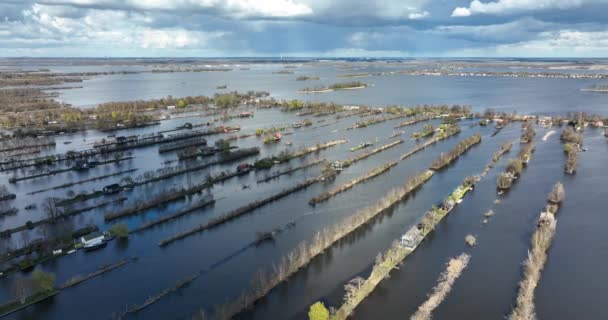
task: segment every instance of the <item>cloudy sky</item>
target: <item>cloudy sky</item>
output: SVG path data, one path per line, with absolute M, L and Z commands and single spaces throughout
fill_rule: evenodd
M 206 57 L 232 56 L 401 57 L 431 56 L 561 57 L 608 57 L 608 0 L 299 0 L 20 0 L 0 0 L 0 56 L 25 56 L 124 57 L 173 56 Z

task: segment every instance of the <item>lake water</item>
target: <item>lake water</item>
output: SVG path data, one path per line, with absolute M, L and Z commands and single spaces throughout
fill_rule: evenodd
M 138 257 L 137 261 L 64 291 L 49 300 L 13 314 L 8 319 L 106 319 L 132 305 L 139 304 L 191 274 L 207 268 L 226 257 L 239 252 L 221 266 L 210 271 L 176 293 L 171 294 L 128 319 L 189 319 L 192 313 L 231 300 L 247 287 L 258 269 L 270 267 L 301 241 L 311 239 L 315 232 L 371 204 L 411 176 L 424 170 L 432 160 L 475 132 L 482 132 L 483 142 L 460 157 L 455 164 L 437 174 L 415 194 L 341 241 L 239 318 L 246 319 L 306 319 L 309 305 L 320 300 L 331 306 L 340 306 L 344 283 L 358 275 L 367 276 L 377 253 L 385 250 L 423 215 L 426 210 L 450 193 L 466 177 L 480 172 L 503 142 L 519 139 L 519 124 L 510 125 L 492 138 L 492 127 L 471 127 L 463 120 L 461 133 L 412 156 L 385 173 L 314 207 L 307 204 L 311 197 L 363 174 L 385 162 L 396 159 L 417 144 L 408 137 L 425 123 L 404 128 L 404 143 L 358 162 L 345 170 L 334 181 L 318 183 L 261 208 L 230 223 L 160 248 L 157 244 L 162 239 L 319 174 L 319 165 L 258 185 L 256 181 L 267 173 L 251 173 L 214 186 L 210 191 L 218 202 L 213 207 L 201 210 L 130 237 L 127 243 L 112 241 L 106 248 L 88 253 L 80 251 L 40 266 L 57 275 L 57 283 L 125 258 Z M 589 151 L 580 154 L 576 176 L 563 174 L 564 157 L 558 133 L 545 142 L 540 139 L 548 130 L 539 128 L 536 135 L 537 150 L 521 178 L 506 195 L 496 196 L 495 179 L 518 150 L 518 142 L 469 196 L 439 225 L 435 232 L 356 309 L 353 319 L 400 319 L 410 316 L 425 299 L 449 258 L 466 251 L 472 254 L 472 261 L 435 315 L 435 319 L 502 319 L 511 309 L 521 275 L 521 262 L 525 259 L 535 221 L 554 182 L 563 181 L 567 198 L 558 214 L 557 232 L 535 298 L 540 319 L 602 319 L 603 290 L 608 286 L 608 277 L 601 272 L 608 261 L 606 218 L 602 211 L 608 175 L 603 168 L 608 158 L 608 146 L 602 130 L 586 129 L 584 142 Z M 206 73 L 151 73 L 103 76 L 84 81 L 80 89 L 60 90 L 60 100 L 83 108 L 110 101 L 160 98 L 164 96 L 213 95 L 218 85 L 227 84 L 229 90 L 266 90 L 274 97 L 378 106 L 428 104 L 470 104 L 479 112 L 488 107 L 523 113 L 564 113 L 582 110 L 606 115 L 607 95 L 579 91 L 598 81 L 543 78 L 445 77 L 389 75 L 350 79 L 374 84 L 371 88 L 310 95 L 297 93 L 298 88 L 335 83 L 337 74 L 393 69 L 379 66 L 347 71 L 326 65 L 304 64 L 288 75 L 273 74 L 281 65 L 259 64 L 248 70 Z M 65 197 L 67 188 L 28 196 L 30 191 L 131 168 L 138 169 L 131 177 L 162 166 L 163 161 L 175 158 L 175 153 L 160 154 L 156 146 L 133 150 L 134 159 L 119 166 L 104 166 L 82 173 L 71 173 L 8 184 L 11 173 L 2 173 L 0 181 L 17 195 L 18 215 L 1 220 L 1 230 L 43 217 L 41 210 L 23 210 L 31 202 L 40 205 L 46 197 Z M 378 145 L 398 139 L 388 139 L 399 119 L 356 130 L 344 130 L 359 118 L 349 117 L 327 127 L 298 129 L 284 138 L 294 144 L 262 145 L 261 139 L 255 137 L 234 141 L 239 148 L 261 146 L 260 157 L 343 137 L 349 142 L 304 158 L 344 159 L 353 155 L 348 148 L 378 138 Z M 129 196 L 124 206 L 130 206 L 167 190 L 201 183 L 208 174 L 234 169 L 235 164 L 217 166 L 137 188 L 117 196 Z M 233 120 L 225 124 L 240 124 L 245 134 L 261 127 L 287 124 L 304 118 L 277 110 L 257 109 L 253 118 Z M 85 148 L 106 134 L 89 132 L 58 137 L 54 153 Z M 203 195 L 198 195 L 121 221 L 132 227 L 193 203 Z M 121 207 L 110 206 L 78 215 L 73 222 L 76 227 L 91 223 L 106 229 L 103 214 Z M 244 249 L 258 233 L 279 228 L 296 221 L 296 227 L 285 231 L 272 242 Z M 185 122 L 206 122 L 210 118 L 165 120 L 160 126 L 129 130 L 127 134 L 140 134 L 175 128 Z M 15 235 L 2 245 L 19 246 L 45 234 L 37 229 Z M 90 191 L 120 180 L 119 176 L 72 187 L 75 192 Z M 0 280 L 0 301 L 11 299 L 11 280 L 23 273 Z M 468 233 L 478 236 L 478 246 L 470 249 L 463 241 Z M 295 82 L 298 75 L 321 76 L 321 81 Z M 488 224 L 482 224 L 483 213 L 492 207 L 495 213 Z M 298 165 L 303 160 L 275 166 L 271 171 Z M 75 67 L 52 66 L 60 72 Z M 208 137 L 210 145 L 222 135 Z

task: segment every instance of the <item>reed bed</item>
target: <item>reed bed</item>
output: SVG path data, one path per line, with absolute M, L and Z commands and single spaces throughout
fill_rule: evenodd
M 496 164 L 502 157 L 505 154 L 511 150 L 513 143 L 512 141 L 507 141 L 501 146 L 500 150 L 494 153 L 492 157 L 492 161 L 485 167 L 481 175 L 484 178 L 487 174 Z
M 570 127 L 567 127 L 562 133 L 560 137 L 564 145 L 564 151 L 566 155 L 566 160 L 565 164 L 564 169 L 567 174 L 574 174 L 576 170 L 577 162 L 577 152 L 581 149 L 582 143 L 582 135 Z
M 393 127 L 395 128 L 399 128 L 416 124 L 417 123 L 430 120 L 434 118 L 429 116 L 424 116 L 422 117 L 418 117 L 414 119 L 406 121 L 403 122 L 396 126 Z
M 325 159 L 319 159 L 303 164 L 303 165 L 291 168 L 281 171 L 276 172 L 263 178 L 258 180 L 257 183 L 261 183 L 269 181 L 273 179 L 275 179 L 283 175 L 289 174 L 294 172 L 314 166 L 326 161 Z
M 158 246 L 162 247 L 166 246 L 174 242 L 203 231 L 208 230 L 229 222 L 269 203 L 275 201 L 288 195 L 303 189 L 317 182 L 325 180 L 327 176 L 322 174 L 322 175 L 306 180 L 292 187 L 283 190 L 273 195 L 253 202 L 247 205 L 213 218 L 208 221 L 193 228 L 179 233 L 175 235 L 160 241 Z
M 54 175 L 72 171 L 76 171 L 80 169 L 73 168 L 68 168 L 55 170 L 29 175 L 19 177 L 15 176 L 9 178 L 9 183 L 15 183 L 21 181 L 34 179 L 42 177 Z M 127 156 L 129 157 L 125 157 L 109 160 L 97 162 L 96 166 L 100 166 L 104 165 L 113 164 L 128 160 L 135 159 L 131 156 Z
M 447 166 L 451 163 L 470 148 L 475 145 L 481 143 L 481 134 L 478 133 L 459 142 L 455 148 L 446 153 L 442 153 L 439 158 L 435 160 L 432 164 L 430 168 L 434 170 L 439 170 Z
M 457 126 L 451 126 L 446 128 L 445 131 L 441 131 L 433 137 L 422 144 L 419 145 L 413 149 L 406 153 L 401 156 L 400 160 L 403 160 L 425 149 L 425 148 L 460 132 L 460 127 L 456 125 Z
M 415 314 L 410 317 L 410 320 L 432 320 L 432 313 L 443 301 L 451 291 L 454 283 L 460 276 L 463 270 L 467 267 L 471 257 L 469 254 L 463 253 L 457 257 L 453 258 L 447 263 L 446 268 L 440 275 L 434 288 L 426 301 L 420 305 Z
M 87 183 L 92 181 L 101 180 L 107 178 L 121 175 L 134 172 L 138 170 L 139 169 L 130 169 L 128 170 L 121 171 L 114 173 L 108 174 L 94 177 L 78 181 L 63 184 L 48 188 L 36 190 L 36 191 L 29 192 L 28 195 L 36 194 L 48 191 L 54 190 L 71 187 L 75 185 Z
M 163 168 L 153 171 L 144 172 L 144 174 L 136 179 L 134 186 L 142 185 L 167 179 L 190 172 L 199 171 L 214 165 L 227 163 L 248 157 L 259 154 L 260 150 L 256 147 L 251 148 L 243 148 L 230 152 L 222 152 L 217 160 L 201 162 L 197 164 L 186 167 L 182 166 L 178 166 Z
M 82 159 L 87 158 L 101 154 L 100 150 L 92 149 L 86 149 L 88 150 L 76 151 L 69 151 L 65 153 L 59 154 L 48 155 L 40 156 L 32 158 L 16 159 L 11 159 L 2 163 L 2 166 L 0 166 L 0 171 L 16 170 L 17 169 L 31 167 L 37 167 L 41 165 L 49 165 L 58 162 L 72 160 Z
M 345 286 L 346 292 L 342 306 L 338 309 L 333 320 L 342 320 L 347 318 L 355 309 L 375 288 L 381 281 L 389 276 L 391 271 L 412 252 L 413 252 L 427 235 L 433 231 L 436 226 L 443 218 L 447 216 L 456 205 L 477 182 L 481 178 L 477 176 L 465 178 L 463 182 L 447 197 L 441 202 L 441 206 L 437 207 L 434 206 L 425 213 L 419 223 L 406 232 L 405 236 L 413 232 L 415 236 L 407 236 L 411 239 L 403 244 L 403 236 L 400 240 L 394 240 L 391 246 L 385 252 L 378 255 L 369 277 L 361 280 L 354 290 L 352 286 Z
M 434 127 L 430 124 L 425 124 L 422 130 L 415 132 L 411 134 L 411 138 L 415 139 L 419 139 L 432 135 L 435 131 Z
M 169 221 L 181 217 L 197 210 L 205 208 L 212 205 L 216 202 L 214 199 L 203 199 L 196 204 L 183 209 L 168 215 L 163 216 L 157 219 L 145 223 L 138 227 L 130 231 L 130 233 L 136 233 L 140 232 Z
M 327 200 L 334 196 L 351 188 L 358 184 L 375 177 L 381 174 L 387 172 L 391 168 L 396 165 L 397 165 L 398 161 L 391 161 L 387 163 L 373 169 L 364 175 L 356 178 L 352 180 L 334 188 L 331 190 L 314 197 L 309 200 L 309 204 L 314 205 Z
M 506 171 L 500 174 L 497 179 L 497 185 L 498 189 L 502 190 L 506 190 L 510 189 L 514 181 L 520 176 L 523 171 L 523 167 L 527 165 L 532 156 L 532 155 L 535 150 L 535 144 L 533 141 L 529 143 L 522 146 L 516 158 L 510 160 L 509 164 L 507 166 Z
M 404 142 L 403 141 L 402 139 L 401 139 L 384 145 L 372 150 L 365 152 L 342 162 L 342 165 L 346 167 L 351 165 L 352 164 L 364 159 L 370 156 L 385 150 L 393 147 Z
M 324 228 L 317 232 L 311 241 L 303 241 L 293 250 L 284 256 L 276 267 L 266 273 L 262 272 L 254 281 L 251 288 L 241 294 L 237 299 L 232 302 L 217 308 L 215 315 L 216 319 L 229 319 L 249 307 L 269 293 L 275 287 L 304 267 L 315 257 L 322 253 L 339 240 L 368 222 L 379 214 L 391 207 L 421 186 L 433 176 L 433 171 L 428 170 L 420 174 L 410 177 L 403 186 L 394 189 L 374 204 L 358 211 L 354 214 L 345 218 L 339 223 Z
M 532 236 L 531 243 L 527 258 L 523 264 L 523 277 L 519 284 L 518 294 L 516 300 L 516 304 L 508 318 L 511 320 L 532 320 L 537 319 L 534 302 L 534 292 L 542 275 L 543 269 L 548 257 L 548 251 L 552 243 L 556 228 L 556 223 L 555 214 L 564 198 L 565 194 L 562 183 L 557 182 L 548 198 L 548 204 L 536 223 L 537 227 Z
M 191 275 L 180 281 L 173 286 L 164 290 L 158 294 L 154 296 L 149 297 L 145 302 L 140 305 L 133 306 L 128 309 L 126 313 L 135 313 L 144 309 L 157 302 L 165 296 L 173 292 L 175 292 L 191 283 L 199 277 L 201 273 L 196 273 Z
M 202 146 L 206 146 L 207 144 L 207 140 L 203 138 L 195 138 L 193 139 L 189 139 L 170 144 L 164 144 L 159 147 L 158 152 L 161 153 L 165 153 L 184 149 L 194 147 Z
M 110 221 L 139 214 L 143 211 L 156 207 L 169 202 L 173 202 L 184 198 L 188 195 L 199 192 L 206 188 L 210 187 L 212 183 L 206 182 L 203 183 L 190 188 L 185 188 L 178 190 L 172 190 L 156 196 L 151 201 L 145 202 L 140 202 L 131 207 L 128 207 L 118 211 L 108 212 L 104 214 L 104 221 Z
M 89 274 L 83 275 L 77 275 L 73 277 L 68 280 L 57 289 L 61 290 L 75 286 L 81 283 L 108 272 L 125 265 L 130 262 L 127 258 L 120 261 L 111 265 L 100 266 L 97 270 Z

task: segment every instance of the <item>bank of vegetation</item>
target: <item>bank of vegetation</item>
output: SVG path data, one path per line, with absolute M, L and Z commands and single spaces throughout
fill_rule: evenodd
M 438 158 L 431 164 L 430 168 L 434 170 L 439 170 L 447 166 L 451 163 L 457 158 L 473 146 L 477 144 L 481 143 L 481 134 L 477 133 L 459 142 L 453 149 L 446 153 L 442 153 L 439 158 Z
M 419 139 L 432 135 L 435 131 L 434 127 L 430 124 L 425 124 L 422 129 L 422 130 L 412 133 L 411 136 L 412 139 Z
M 318 152 L 325 149 L 342 144 L 347 142 L 347 140 L 339 139 L 316 144 L 312 146 L 306 147 L 293 151 L 285 150 L 277 155 L 263 158 L 259 159 L 254 163 L 254 167 L 258 170 L 263 170 L 272 168 L 276 164 L 284 163 L 293 159 L 302 157 L 312 153 Z
M 301 170 L 320 164 L 326 161 L 326 159 L 318 159 L 303 164 L 303 165 L 293 167 L 285 169 L 285 170 L 275 172 L 264 177 L 264 178 L 257 180 L 257 183 L 261 183 L 270 181 L 284 175 L 290 174 L 295 172 Z
M 154 220 L 149 221 L 141 225 L 130 231 L 130 233 L 137 233 L 151 228 L 155 226 L 159 225 L 186 215 L 191 213 L 213 205 L 217 201 L 212 197 L 203 197 L 202 199 L 198 200 L 195 204 L 182 209 L 168 215 L 164 215 Z
M 361 279 L 360 284 L 355 290 L 347 290 L 342 306 L 336 311 L 335 316 L 336 320 L 346 319 L 354 310 L 375 288 L 382 280 L 388 278 L 390 272 L 412 252 L 416 249 L 419 244 L 428 234 L 434 230 L 437 224 L 453 210 L 456 205 L 476 183 L 476 178 L 466 178 L 449 196 L 444 199 L 440 206 L 434 206 L 426 212 L 420 222 L 409 230 L 400 240 L 394 240 L 390 248 L 383 253 L 378 255 L 368 279 Z
M 363 182 L 378 176 L 386 172 L 391 168 L 396 165 L 397 165 L 398 161 L 390 161 L 382 165 L 373 169 L 367 173 L 350 181 L 345 183 L 319 195 L 310 199 L 308 204 L 314 205 L 327 200 L 336 195 L 347 190 L 352 188 L 356 185 Z
M 389 249 L 377 256 L 371 272 L 367 279 L 360 278 L 354 281 L 358 285 L 352 286 L 353 281 L 348 283 L 343 305 L 333 314 L 333 320 L 339 320 L 346 319 L 354 310 L 375 288 L 382 280 L 388 278 L 392 270 L 397 268 L 397 265 L 413 252 L 418 246 L 456 206 L 475 185 L 482 176 L 466 177 L 458 187 L 438 205 L 432 206 L 423 216 L 416 225 L 412 227 L 398 240 L 394 240 Z M 429 299 L 427 303 L 423 304 L 423 309 L 420 314 L 421 316 L 429 315 L 440 300 Z M 438 290 L 435 298 L 442 298 L 442 292 L 447 294 L 446 290 Z
M 535 142 L 531 142 L 526 144 L 521 147 L 517 157 L 510 160 L 504 172 L 499 175 L 497 179 L 497 186 L 499 190 L 499 194 L 506 190 L 510 189 L 514 181 L 519 178 L 524 168 L 528 163 L 531 158 L 533 153 L 535 150 Z
M 439 306 L 451 291 L 454 283 L 460 276 L 463 270 L 467 267 L 471 257 L 469 254 L 463 253 L 449 260 L 444 271 L 440 275 L 436 285 L 432 290 L 425 302 L 420 305 L 415 313 L 410 318 L 410 320 L 431 320 L 433 311 Z
M 9 183 L 16 183 L 21 181 L 34 179 L 43 177 L 50 176 L 72 171 L 79 171 L 84 169 L 77 166 L 67 168 L 52 170 L 40 173 L 34 173 L 30 175 L 18 176 L 13 176 L 9 178 Z M 94 167 L 112 164 L 116 164 L 121 162 L 133 159 L 135 157 L 129 156 L 123 157 L 107 160 L 99 161 L 94 162 Z M 93 163 L 92 162 L 88 164 L 89 168 Z
M 484 169 L 481 174 L 482 177 L 486 176 L 487 174 L 496 164 L 502 157 L 503 156 L 511 150 L 513 143 L 512 141 L 508 141 L 503 144 L 499 150 L 492 155 L 492 161 L 484 167 Z
M 339 90 L 343 90 L 362 89 L 368 87 L 368 84 L 362 82 L 356 81 L 350 82 L 337 83 L 324 87 L 305 88 L 297 91 L 303 93 L 317 93 L 330 92 Z
M 301 190 L 313 184 L 329 178 L 336 173 L 332 170 L 329 172 L 325 172 L 316 177 L 308 179 L 265 198 L 255 201 L 231 211 L 220 215 L 209 220 L 205 223 L 199 225 L 189 230 L 184 231 L 160 241 L 159 246 L 163 247 L 192 235 L 214 228 L 229 222 L 253 211 L 265 205 Z
M 296 78 L 296 81 L 303 81 L 316 80 L 320 80 L 320 77 L 316 76 L 300 76 Z
M 526 320 L 537 319 L 534 302 L 534 292 L 540 280 L 544 266 L 548 257 L 548 251 L 551 245 L 556 229 L 556 222 L 555 215 L 565 197 L 565 192 L 562 184 L 558 182 L 554 186 L 548 197 L 548 203 L 536 222 L 536 229 L 533 233 L 527 259 L 523 262 L 523 278 L 519 283 L 519 287 L 515 306 L 508 317 L 511 320 Z
M 577 160 L 577 155 L 578 151 L 582 149 L 582 134 L 575 131 L 572 127 L 568 126 L 562 132 L 560 138 L 564 144 L 563 149 L 566 156 L 566 160 L 564 169 L 567 174 L 574 174 L 576 170 Z
M 216 311 L 216 319 L 229 319 L 250 306 L 270 292 L 275 287 L 304 267 L 315 257 L 323 252 L 336 242 L 360 227 L 404 198 L 412 192 L 420 187 L 433 176 L 433 171 L 429 170 L 420 174 L 410 177 L 403 186 L 394 189 L 373 205 L 360 210 L 354 214 L 343 219 L 340 223 L 326 227 L 316 233 L 312 240 L 302 242 L 293 250 L 283 257 L 277 266 L 267 273 L 260 273 L 259 277 L 253 280 L 252 287 L 241 294 L 235 301 L 218 307 Z
M 413 119 L 402 122 L 394 127 L 395 128 L 399 128 L 408 126 L 413 125 L 420 122 L 427 121 L 433 118 L 434 117 L 430 116 L 422 115 L 424 116 L 420 116 L 416 117 Z
M 339 161 L 340 165 L 344 167 L 347 167 L 359 161 L 367 158 L 375 154 L 396 146 L 404 142 L 400 139 L 386 144 L 372 150 L 364 152 L 353 157 L 347 159 L 343 161 Z
M 522 131 L 520 139 L 520 143 L 525 144 L 530 143 L 534 138 L 536 134 L 533 123 L 530 121 L 526 121 L 522 123 Z
M 433 137 L 429 139 L 425 142 L 417 146 L 411 150 L 407 152 L 400 157 L 400 160 L 403 160 L 423 150 L 427 147 L 447 138 L 457 134 L 461 131 L 460 127 L 456 124 L 442 124 L 437 131 Z
M 27 193 L 30 195 L 41 193 L 48 191 L 67 188 L 80 184 L 82 184 L 98 180 L 107 179 L 105 178 L 113 177 L 129 173 L 133 173 L 139 169 L 129 169 L 114 173 L 103 175 L 98 176 L 82 180 L 67 183 L 47 188 L 37 190 Z

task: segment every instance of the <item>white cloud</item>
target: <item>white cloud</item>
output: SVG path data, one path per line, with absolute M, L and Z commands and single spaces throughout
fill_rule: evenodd
M 430 13 L 424 10 L 431 0 L 386 0 L 380 1 L 358 0 L 36 0 L 37 2 L 49 5 L 69 5 L 84 8 L 106 8 L 115 10 L 176 11 L 196 13 L 206 13 L 213 15 L 231 18 L 237 18 L 306 19 L 324 23 L 335 23 L 337 18 L 349 19 L 353 17 L 369 17 L 379 19 L 409 19 L 413 20 L 427 17 Z
M 408 18 L 412 20 L 416 20 L 425 18 L 429 16 L 429 12 L 427 11 L 424 11 L 420 12 L 415 12 L 408 14 Z
M 478 0 L 472 0 L 468 7 L 458 7 L 453 10 L 452 17 L 465 17 L 476 14 L 488 14 L 501 15 L 529 11 L 556 9 L 567 9 L 579 7 L 585 4 L 596 3 L 607 3 L 607 0 L 501 0 L 490 2 L 482 2 Z
M 23 11 L 23 20 L 7 21 L 0 23 L 0 46 L 6 46 L 10 44 L 49 46 L 68 45 L 76 48 L 82 46 L 93 47 L 98 46 L 110 50 L 117 48 L 146 49 L 154 48 L 158 49 L 201 48 L 205 47 L 211 39 L 218 39 L 224 37 L 229 32 L 215 31 L 194 31 L 177 27 L 161 28 L 153 28 L 145 25 L 151 20 L 148 16 L 138 13 L 130 13 L 118 10 L 100 10 L 90 9 L 82 16 L 72 17 L 60 15 L 59 7 L 35 4 L 29 9 Z
M 471 15 L 471 11 L 469 9 L 462 7 L 458 7 L 456 8 L 455 8 L 452 14 L 452 17 L 467 17 Z

